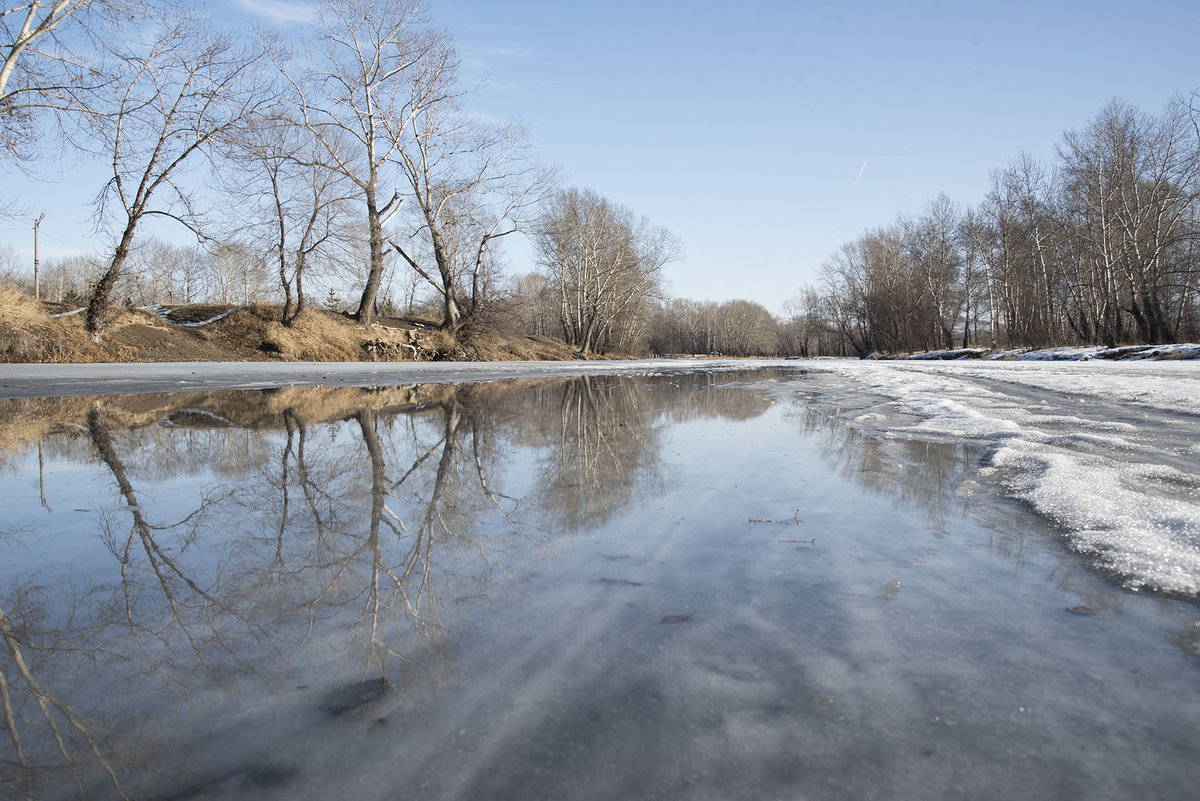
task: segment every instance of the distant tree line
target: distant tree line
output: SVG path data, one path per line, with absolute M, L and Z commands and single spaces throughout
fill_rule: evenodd
M 991 190 L 976 207 L 959 206 L 943 193 L 914 215 L 905 215 L 842 246 L 822 265 L 818 280 L 787 303 L 784 317 L 776 317 L 760 305 L 743 299 L 720 303 L 664 298 L 654 264 L 617 282 L 616 272 L 592 274 L 592 286 L 605 285 L 600 274 L 615 280 L 609 292 L 613 317 L 593 344 L 597 350 L 749 356 L 851 356 L 971 347 L 1010 348 L 1073 344 L 1167 343 L 1200 339 L 1200 109 L 1196 97 L 1175 99 L 1159 117 L 1114 100 L 1081 130 L 1067 132 L 1048 166 L 1025 153 L 991 175 Z M 540 257 L 545 273 L 520 276 L 515 285 L 516 308 L 526 334 L 561 335 L 572 342 L 581 285 L 564 281 L 562 246 L 542 228 Z M 578 193 L 560 199 L 556 226 L 583 200 L 601 209 L 604 200 Z M 591 304 L 603 316 L 604 304 Z
M 842 246 L 822 267 L 818 283 L 801 293 L 795 323 L 809 347 L 823 353 L 864 356 L 876 351 L 899 352 L 973 346 L 1028 347 L 1071 344 L 1170 343 L 1200 336 L 1200 112 L 1195 96 L 1174 100 L 1162 115 L 1154 117 L 1117 100 L 1110 103 L 1082 129 L 1066 132 L 1050 165 L 1024 154 L 992 174 L 991 190 L 979 205 L 964 209 L 942 194 L 915 216 L 903 216 Z
M 217 303 L 246 305 L 275 295 L 275 288 L 261 256 L 235 244 L 215 244 L 209 247 L 174 244 L 149 236 L 134 247 L 127 258 L 127 265 L 113 289 L 113 298 L 122 305 Z M 43 300 L 75 304 L 85 303 L 105 264 L 101 258 L 80 255 L 42 260 L 38 293 Z M 0 281 L 34 294 L 33 280 L 26 269 L 16 267 L 15 258 L 0 268 Z

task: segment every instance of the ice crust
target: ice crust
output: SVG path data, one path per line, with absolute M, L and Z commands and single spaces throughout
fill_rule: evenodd
M 969 363 L 867 362 L 821 363 L 818 369 L 840 380 L 820 382 L 832 397 L 851 387 L 870 392 L 849 415 L 855 423 L 889 436 L 913 436 L 976 442 L 986 447 L 988 455 L 980 471 L 980 480 L 994 480 L 1062 528 L 1074 549 L 1093 556 L 1132 589 L 1149 589 L 1194 596 L 1200 592 L 1200 463 L 1196 441 L 1200 433 L 1200 366 L 1193 362 L 1148 362 L 1126 363 L 1076 362 L 979 362 Z

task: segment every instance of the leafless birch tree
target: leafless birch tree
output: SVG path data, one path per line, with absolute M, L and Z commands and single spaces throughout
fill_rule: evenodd
M 348 238 L 349 203 L 356 189 L 341 173 L 324 168 L 317 157 L 322 147 L 307 127 L 298 124 L 281 108 L 259 119 L 233 143 L 232 162 L 245 168 L 235 170 L 227 182 L 232 193 L 248 199 L 251 206 L 238 205 L 238 211 L 247 213 L 250 220 L 241 217 L 242 237 L 250 246 L 269 253 L 284 299 L 280 322 L 291 326 L 306 307 L 304 283 L 310 267 L 344 249 Z
M 159 9 L 168 19 L 147 20 L 148 28 L 162 32 L 137 52 L 121 54 L 130 71 L 117 88 L 116 97 L 98 98 L 88 115 L 91 134 L 111 163 L 111 177 L 99 196 L 100 219 L 111 218 L 117 233 L 112 258 L 89 296 L 85 327 L 92 338 L 98 338 L 140 222 L 150 216 L 169 218 L 195 231 L 199 221 L 186 171 L 221 137 L 229 135 L 272 99 L 248 78 L 255 58 L 196 18 L 175 18 L 170 8 Z
M 415 238 L 427 246 L 421 249 L 432 257 L 432 264 L 422 264 L 397 236 L 391 242 L 407 263 L 437 294 L 444 329 L 453 330 L 482 310 L 492 285 L 491 250 L 497 240 L 518 231 L 527 221 L 528 211 L 550 191 L 555 174 L 530 160 L 524 128 L 514 123 L 493 125 L 475 119 L 462 106 L 454 91 L 457 57 L 446 43 L 426 62 L 427 76 L 421 80 L 442 85 L 445 89 L 416 115 L 396 156 L 414 204 Z
M 507 126 L 496 130 L 468 124 L 448 126 L 444 135 L 414 136 L 414 152 L 401 154 L 416 203 L 416 236 L 425 241 L 433 264 L 422 266 L 397 240 L 392 243 L 411 268 L 435 291 L 442 312 L 442 327 L 451 331 L 482 310 L 495 283 L 492 254 L 496 241 L 520 230 L 527 223 L 526 212 L 541 200 L 552 179 L 549 172 L 530 165 L 523 158 L 524 135 L 519 128 Z
M 1124 333 L 1119 317 L 1126 314 L 1132 319 L 1138 341 L 1156 344 L 1175 341 L 1176 335 L 1168 309 L 1180 283 L 1171 251 L 1196 234 L 1189 224 L 1200 193 L 1200 167 L 1195 120 L 1183 102 L 1174 102 L 1161 117 L 1156 118 L 1115 100 L 1103 109 L 1084 130 L 1067 132 L 1060 153 L 1067 178 L 1067 189 L 1082 232 L 1091 247 L 1107 297 L 1102 323 L 1103 339 L 1111 345 Z
M 20 162 L 20 150 L 33 137 L 36 112 L 45 109 L 60 109 L 68 105 L 67 96 L 82 83 L 102 79 L 100 73 L 87 68 L 80 53 L 64 43 L 71 38 L 84 39 L 90 12 L 103 9 L 107 4 L 101 0 L 25 0 L 17 0 L 0 6 L 0 147 Z
M 543 216 L 535 238 L 539 261 L 552 277 L 560 296 L 560 319 L 565 341 L 584 355 L 605 347 L 637 324 L 644 324 L 647 313 L 646 302 L 658 291 L 664 266 L 680 256 L 682 247 L 671 233 L 638 219 L 629 210 L 610 201 L 591 190 L 572 189 L 558 193 Z

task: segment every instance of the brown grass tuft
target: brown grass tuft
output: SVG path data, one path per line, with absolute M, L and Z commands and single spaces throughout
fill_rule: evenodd
M 55 318 L 48 317 L 39 302 L 10 286 L 0 284 L 0 361 L 18 363 L 93 361 L 110 361 L 109 356 L 90 342 L 84 333 L 82 314 Z
M 360 343 L 361 336 L 354 326 L 339 318 L 333 318 L 326 312 L 308 309 L 304 311 L 289 328 L 274 320 L 268 324 L 262 338 L 262 350 L 275 357 L 287 361 L 357 361 L 360 357 Z

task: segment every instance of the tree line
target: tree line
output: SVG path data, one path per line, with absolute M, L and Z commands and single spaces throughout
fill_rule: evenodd
M 1161 115 L 1152 115 L 1114 99 L 1081 129 L 1066 132 L 1049 164 L 1024 153 L 991 174 L 991 188 L 976 206 L 959 205 L 942 193 L 916 214 L 900 214 L 892 224 L 869 230 L 839 248 L 820 268 L 818 279 L 787 303 L 782 318 L 747 300 L 708 303 L 663 297 L 657 284 L 642 298 L 645 308 L 635 313 L 622 305 L 624 339 L 613 347 L 652 353 L 808 356 L 859 356 L 973 347 L 1022 348 L 1069 345 L 1163 344 L 1200 339 L 1200 94 L 1174 99 Z M 523 277 L 517 286 L 525 332 L 535 334 L 553 331 L 557 306 L 568 297 L 552 273 Z
M 1050 164 L 1024 153 L 991 174 L 991 190 L 977 206 L 963 207 L 941 194 L 915 216 L 900 215 L 893 224 L 869 231 L 844 245 L 823 265 L 818 283 L 801 293 L 798 316 L 806 347 L 824 353 L 864 356 L 876 351 L 899 352 L 975 346 L 1010 348 L 1067 345 L 1163 344 L 1200 338 L 1200 111 L 1196 96 L 1174 99 L 1161 115 L 1151 115 L 1120 101 L 1112 101 L 1082 128 L 1065 133 Z

